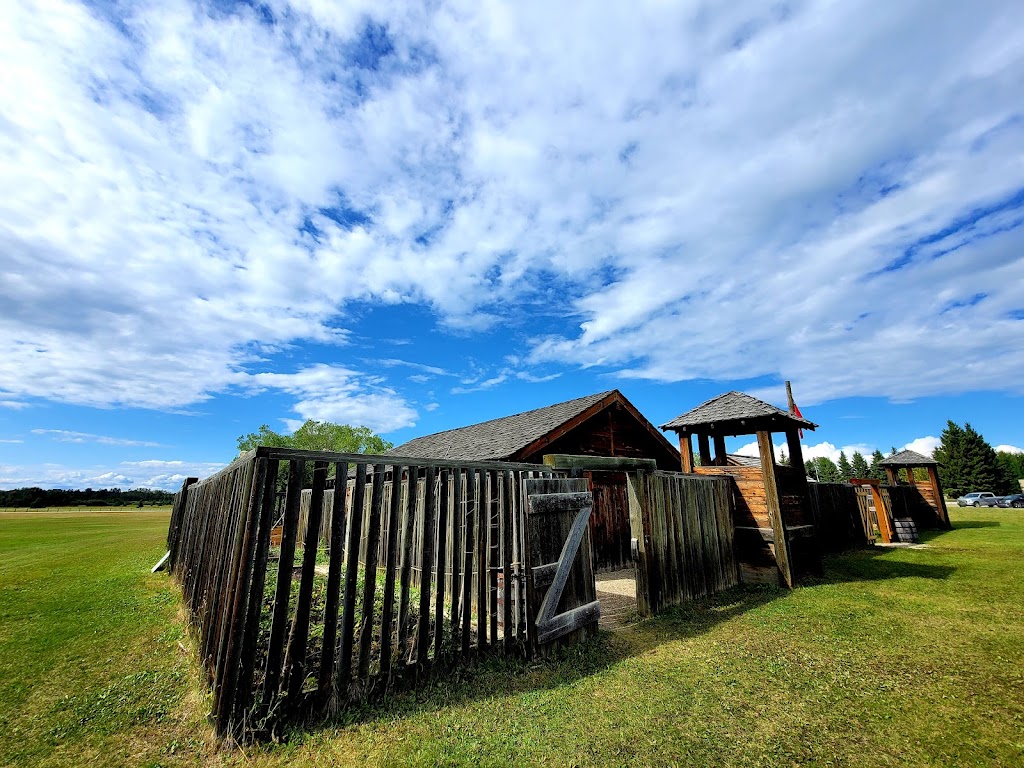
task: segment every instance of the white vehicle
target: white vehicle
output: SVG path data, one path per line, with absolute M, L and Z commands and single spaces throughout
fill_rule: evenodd
M 961 507 L 970 507 L 968 506 L 978 507 L 983 505 L 988 506 L 992 503 L 986 503 L 986 500 L 996 499 L 994 494 L 990 492 L 972 492 L 958 498 L 956 503 Z

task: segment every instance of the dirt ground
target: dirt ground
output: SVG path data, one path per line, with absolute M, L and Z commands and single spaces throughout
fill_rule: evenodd
M 616 629 L 636 619 L 636 584 L 634 567 L 616 571 L 595 574 L 596 595 L 601 604 L 600 627 L 604 629 Z

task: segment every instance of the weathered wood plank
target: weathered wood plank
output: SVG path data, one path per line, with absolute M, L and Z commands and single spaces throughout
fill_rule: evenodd
M 263 600 L 270 543 L 270 531 L 273 521 L 275 487 L 279 469 L 279 461 L 267 460 L 266 471 L 261 491 L 260 514 L 250 596 L 245 623 L 245 628 L 239 660 L 240 666 L 232 718 L 233 723 L 241 724 L 244 714 L 252 704 L 255 694 L 253 687 L 255 673 L 258 630 L 263 607 Z
M 476 473 L 471 470 L 466 472 L 466 481 L 465 490 L 466 506 L 465 515 L 466 525 L 464 549 L 464 562 L 462 586 L 462 600 L 463 608 L 461 628 L 461 650 L 463 657 L 468 657 L 471 645 L 472 602 L 474 553 L 476 549 L 476 530 L 478 514 L 476 500 Z
M 600 616 L 600 602 L 596 600 L 554 616 L 538 626 L 538 644 L 545 644 L 576 630 L 598 621 Z
M 230 628 L 226 652 L 221 699 L 216 706 L 217 716 L 216 728 L 218 733 L 226 733 L 230 727 L 234 712 L 234 702 L 238 692 L 237 684 L 248 609 L 248 602 L 252 589 L 253 566 L 256 554 L 261 501 L 266 477 L 267 463 L 265 459 L 252 459 L 252 479 L 248 484 L 245 502 L 245 524 L 237 576 L 234 588 L 234 597 L 229 624 Z
M 277 694 L 282 664 L 282 655 L 288 620 L 288 614 L 296 541 L 300 495 L 305 462 L 292 460 L 289 464 L 288 485 L 286 495 L 286 506 L 280 555 L 278 563 L 278 577 L 274 603 L 274 610 L 268 647 L 268 657 L 264 686 L 264 704 L 268 704 Z
M 323 640 L 323 646 L 318 683 L 318 691 L 322 702 L 327 703 L 334 691 L 334 675 L 338 653 L 337 638 L 341 590 L 342 571 L 344 564 L 344 546 L 345 542 L 347 497 L 346 479 L 348 475 L 348 464 L 344 462 L 334 463 L 335 479 L 335 492 L 332 499 L 328 570 L 325 597 Z
M 392 668 L 392 643 L 396 633 L 394 626 L 394 598 L 396 579 L 398 568 L 399 530 L 401 522 L 402 492 L 403 487 L 401 467 L 392 465 L 392 482 L 385 541 L 385 579 L 381 625 L 380 670 L 385 679 L 385 684 L 390 679 Z
M 296 701 L 305 679 L 306 661 L 319 532 L 327 474 L 327 462 L 314 462 L 312 488 L 308 524 L 304 545 L 302 568 L 296 604 L 295 616 L 291 626 L 286 654 L 286 677 L 288 694 L 292 702 Z
M 383 463 L 374 464 L 367 535 L 360 631 L 358 673 L 361 682 L 365 682 L 369 674 L 371 652 L 376 620 L 375 611 L 375 600 L 378 556 L 381 527 L 385 467 Z
M 421 548 L 421 560 L 422 575 L 420 587 L 419 619 L 416 648 L 416 660 L 418 666 L 425 667 L 428 661 L 431 633 L 431 585 L 434 560 L 434 550 L 436 507 L 436 468 L 432 464 L 426 468 L 423 522 Z
M 794 578 L 791 566 L 789 549 L 784 534 L 784 522 L 776 483 L 773 448 L 771 436 L 768 432 L 761 431 L 756 433 L 761 457 L 766 497 L 770 521 L 776 537 L 775 556 L 782 583 L 792 589 L 794 585 Z
M 322 460 L 332 462 L 344 461 L 354 464 L 370 464 L 381 462 L 406 466 L 424 463 L 424 457 L 395 456 L 391 455 L 358 454 L 271 447 L 260 447 L 254 450 L 254 455 L 272 459 L 293 460 Z M 441 459 L 430 459 L 431 465 L 435 467 L 435 473 L 439 468 L 451 469 L 458 468 L 467 469 L 506 470 L 511 469 L 536 470 L 538 465 L 520 462 L 488 461 Z
M 365 503 L 366 463 L 355 464 L 355 476 L 351 508 L 347 525 L 346 561 L 341 633 L 338 664 L 338 691 L 347 698 L 352 678 L 353 653 L 355 640 L 355 617 L 360 543 Z
M 488 613 L 487 609 L 489 552 L 488 552 L 489 507 L 487 499 L 487 472 L 482 470 L 479 475 L 477 508 L 478 512 L 477 551 L 477 648 L 482 650 L 488 647 Z
M 462 581 L 462 570 L 465 546 L 463 536 L 466 520 L 465 506 L 463 495 L 462 470 L 454 470 L 452 474 L 452 526 L 451 577 L 450 589 L 451 601 L 451 638 L 453 647 L 458 647 L 461 636 Z
M 614 456 L 600 456 L 557 454 L 547 454 L 542 458 L 545 465 L 557 469 L 580 469 L 596 471 L 619 471 L 628 472 L 640 470 L 653 471 L 657 470 L 657 463 L 654 459 L 638 458 L 630 458 Z
M 506 471 L 499 474 L 501 495 L 500 502 L 499 535 L 501 551 L 502 585 L 502 615 L 503 649 L 506 654 L 510 652 L 513 646 L 514 630 L 512 619 L 512 605 L 513 585 L 511 565 L 512 559 L 512 490 L 510 474 Z
M 440 474 L 438 501 L 437 530 L 437 556 L 435 584 L 436 588 L 434 622 L 434 659 L 440 659 L 444 637 L 444 620 L 447 549 L 447 536 L 449 529 L 450 484 L 449 480 L 450 474 L 448 470 L 442 470 Z
M 404 665 L 411 659 L 408 646 L 409 638 L 409 611 L 412 568 L 412 562 L 416 551 L 414 535 L 418 504 L 417 497 L 419 468 L 416 464 L 407 466 L 406 501 L 403 517 L 402 548 L 400 580 L 400 591 L 398 625 L 398 647 Z

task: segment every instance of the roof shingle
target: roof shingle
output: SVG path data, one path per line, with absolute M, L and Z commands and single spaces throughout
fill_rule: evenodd
M 883 466 L 920 466 L 937 465 L 938 462 L 931 458 L 926 457 L 921 454 L 911 450 L 902 450 L 878 463 Z
M 611 390 L 509 416 L 416 438 L 392 449 L 388 454 L 401 457 L 470 460 L 500 460 L 509 458 L 520 450 L 615 392 Z
M 735 421 L 782 417 L 796 426 L 813 430 L 817 425 L 805 419 L 799 418 L 770 404 L 759 399 L 738 391 L 730 391 L 709 400 L 664 424 L 660 428 L 664 430 L 676 430 L 696 426 L 716 424 Z

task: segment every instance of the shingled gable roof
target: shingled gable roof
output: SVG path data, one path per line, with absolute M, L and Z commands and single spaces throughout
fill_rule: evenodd
M 507 460 L 520 458 L 518 454 L 591 409 L 596 409 L 595 413 L 615 402 L 621 403 L 645 424 L 650 425 L 618 390 L 611 390 L 521 413 L 416 438 L 389 451 L 390 455 L 415 458 L 470 460 Z M 651 425 L 648 430 L 671 451 L 676 451 Z
M 911 450 L 903 450 L 884 460 L 878 463 L 883 466 L 920 466 L 937 465 L 937 461 Z
M 691 410 L 662 425 L 660 429 L 688 433 L 694 431 L 694 427 L 713 426 L 720 431 L 723 426 L 744 420 L 752 423 L 769 422 L 781 429 L 788 427 L 796 427 L 814 430 L 819 426 L 805 419 L 799 418 L 755 397 L 736 391 L 730 391 L 711 399 Z M 744 429 L 735 434 L 747 434 L 749 430 Z

